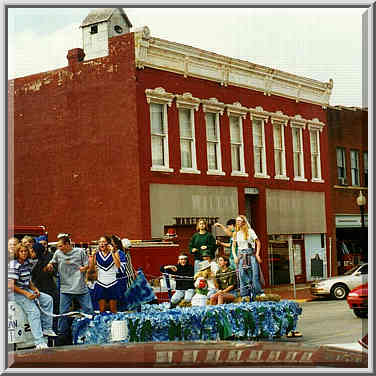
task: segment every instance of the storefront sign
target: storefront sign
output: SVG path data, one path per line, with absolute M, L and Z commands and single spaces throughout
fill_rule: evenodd
M 357 228 L 361 227 L 361 216 L 359 215 L 336 215 L 336 227 L 339 228 Z M 366 214 L 364 217 L 365 225 L 365 227 L 368 227 L 368 217 Z
M 251 195 L 255 195 L 259 194 L 259 190 L 256 188 L 251 187 L 248 187 L 244 188 L 244 193 L 247 194 Z

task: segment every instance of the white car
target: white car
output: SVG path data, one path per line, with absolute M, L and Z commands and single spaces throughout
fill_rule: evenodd
M 349 291 L 362 284 L 368 282 L 368 264 L 364 263 L 356 266 L 347 272 L 343 275 L 329 278 L 324 280 L 314 281 L 311 285 L 310 291 L 312 295 L 319 296 L 327 296 L 329 295 L 336 299 L 340 300 L 345 299 Z

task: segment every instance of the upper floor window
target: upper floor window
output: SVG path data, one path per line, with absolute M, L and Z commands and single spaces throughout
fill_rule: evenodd
M 180 142 L 181 164 L 180 172 L 185 173 L 201 173 L 197 169 L 196 147 L 195 136 L 194 110 L 198 111 L 200 100 L 194 97 L 189 93 L 185 93 L 182 95 L 176 95 L 177 100 L 176 103 L 179 110 L 179 120 Z
M 212 99 L 202 101 L 203 105 L 203 111 L 205 112 L 206 128 L 207 151 L 207 155 L 208 169 L 207 174 L 212 175 L 226 175 L 222 170 L 221 145 L 220 136 L 220 125 L 219 116 L 223 114 L 224 104 L 219 102 L 216 98 L 210 98 Z
M 310 130 L 310 135 L 311 157 L 311 165 L 312 177 L 312 181 L 321 181 L 321 168 L 320 147 L 320 134 L 319 130 Z
M 230 133 L 231 154 L 232 176 L 242 176 L 247 177 L 248 175 L 245 171 L 244 152 L 243 127 L 242 118 L 245 118 L 248 109 L 244 107 L 238 102 L 231 105 L 227 105 L 227 112 L 229 117 Z
M 273 125 L 273 134 L 274 156 L 275 178 L 288 180 L 286 172 L 286 156 L 285 145 L 284 128 L 287 124 L 288 117 L 282 114 L 283 113 L 279 111 L 271 116 L 271 121 Z
M 155 89 L 146 89 L 145 92 L 147 97 L 147 101 L 150 105 L 151 144 L 151 150 L 152 162 L 151 171 L 162 171 L 169 172 L 173 171 L 169 166 L 168 130 L 167 111 L 167 105 L 171 106 L 173 98 L 173 94 L 166 93 L 163 88 L 159 88 Z
M 292 130 L 293 150 L 293 154 L 294 176 L 294 180 L 302 180 L 306 181 L 305 177 L 304 166 L 303 142 L 302 132 L 303 128 L 299 126 L 292 126 Z
M 364 170 L 364 186 L 368 187 L 368 152 L 364 152 L 363 154 Z
M 207 147 L 208 170 L 213 172 L 218 171 L 222 171 L 221 158 L 220 132 L 219 127 L 219 113 L 214 113 L 208 112 L 205 117 L 206 119 L 206 125 Z
M 322 179 L 321 164 L 320 141 L 320 134 L 322 131 L 325 124 L 319 121 L 317 117 L 313 119 L 308 121 L 308 127 L 310 138 L 311 163 L 312 182 L 324 182 Z
M 338 182 L 341 186 L 347 184 L 346 177 L 346 160 L 345 149 L 341 147 L 337 147 L 336 151 L 337 159 L 337 172 Z
M 151 103 L 150 106 L 151 135 L 152 153 L 152 166 L 168 166 L 168 157 L 167 153 L 168 147 L 168 136 L 165 112 L 165 105 L 153 103 Z
M 358 186 L 360 185 L 359 176 L 359 151 L 354 150 L 350 150 L 351 177 L 353 186 Z

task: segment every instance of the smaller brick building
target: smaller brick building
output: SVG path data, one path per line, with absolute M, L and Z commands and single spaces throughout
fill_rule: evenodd
M 333 218 L 335 241 L 332 246 L 337 251 L 332 253 L 337 257 L 338 272 L 342 273 L 361 260 L 367 260 L 368 247 L 367 243 L 368 229 L 368 110 L 354 107 L 330 106 L 328 110 L 328 133 L 330 148 L 330 179 L 332 186 Z M 361 191 L 366 200 L 364 211 L 364 227 L 362 227 L 362 216 L 357 201 Z

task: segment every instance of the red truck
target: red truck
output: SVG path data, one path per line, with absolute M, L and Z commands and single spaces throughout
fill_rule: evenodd
M 17 237 L 20 241 L 24 236 L 29 235 L 27 236 L 37 237 L 42 235 L 46 235 L 47 236 L 48 234 L 46 226 L 41 225 L 29 226 L 11 225 L 9 226 L 8 227 L 8 238 L 13 237 Z

